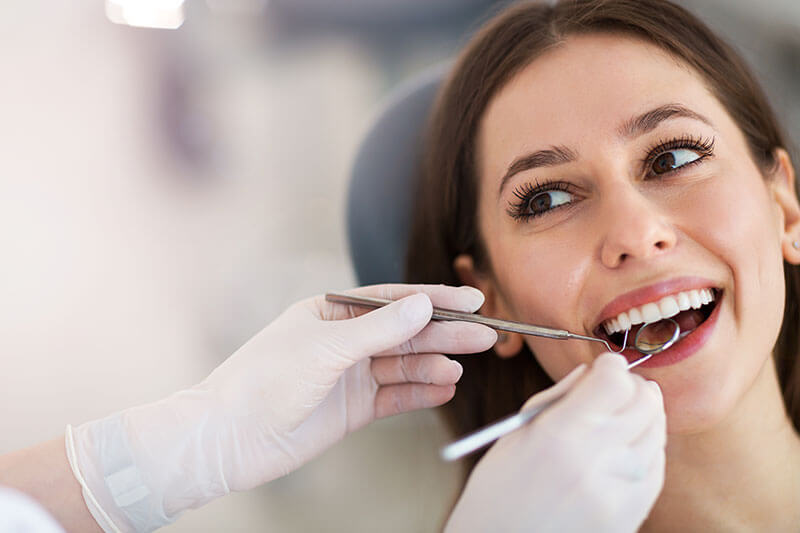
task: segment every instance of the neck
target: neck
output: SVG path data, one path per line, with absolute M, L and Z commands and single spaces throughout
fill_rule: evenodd
M 666 453 L 667 463 L 664 488 L 642 530 L 649 531 L 796 531 L 800 519 L 800 440 L 786 414 L 772 359 L 768 358 L 753 386 L 729 416 L 709 431 L 688 435 L 669 435 Z

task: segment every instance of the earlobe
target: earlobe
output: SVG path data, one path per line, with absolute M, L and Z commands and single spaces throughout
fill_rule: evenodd
M 519 354 L 523 346 L 523 340 L 522 335 L 515 333 L 500 332 L 498 339 L 493 348 L 496 354 L 501 358 L 510 358 Z
M 480 310 L 481 315 L 504 318 L 504 309 L 493 279 L 481 273 L 476 269 L 473 258 L 467 254 L 461 254 L 454 259 L 453 268 L 462 283 L 478 288 L 485 295 L 485 301 Z M 524 343 L 522 336 L 516 333 L 499 332 L 498 340 L 493 348 L 495 353 L 502 358 L 510 358 L 516 356 L 522 349 Z
M 788 153 L 783 148 L 779 148 L 774 151 L 777 167 L 773 172 L 772 191 L 782 216 L 781 239 L 781 245 L 784 259 L 791 264 L 800 264 L 800 205 L 795 188 L 795 172 Z

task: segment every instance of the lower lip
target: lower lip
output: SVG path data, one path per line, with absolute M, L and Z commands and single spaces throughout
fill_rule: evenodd
M 724 293 L 719 292 L 717 304 L 711 314 L 704 322 L 685 337 L 679 340 L 671 347 L 662 352 L 651 357 L 636 367 L 643 368 L 652 368 L 673 365 L 691 356 L 704 346 L 714 331 L 722 304 Z M 622 353 L 631 363 L 644 357 L 641 353 L 632 348 L 623 351 Z

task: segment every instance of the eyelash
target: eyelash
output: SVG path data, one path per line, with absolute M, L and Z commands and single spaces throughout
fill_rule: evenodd
M 642 164 L 645 169 L 649 168 L 657 157 L 668 151 L 680 149 L 689 149 L 697 153 L 700 156 L 696 160 L 686 163 L 680 167 L 666 173 L 667 174 L 682 170 L 688 167 L 701 162 L 706 158 L 713 155 L 713 151 L 715 138 L 708 138 L 696 137 L 689 135 L 683 136 L 661 141 L 647 151 L 647 155 L 642 160 Z
M 696 152 L 699 156 L 696 160 L 686 163 L 679 167 L 659 175 L 652 175 L 648 171 L 647 178 L 659 177 L 681 171 L 688 167 L 698 163 L 713 155 L 714 139 L 708 138 L 694 137 L 690 135 L 685 135 L 668 140 L 663 140 L 647 150 L 647 154 L 641 161 L 643 168 L 648 169 L 657 157 L 672 150 L 683 149 L 688 149 Z M 526 212 L 530 201 L 539 194 L 554 191 L 561 191 L 570 192 L 571 184 L 567 182 L 547 180 L 542 181 L 536 180 L 533 184 L 526 183 L 516 187 L 512 194 L 519 200 L 509 202 L 508 214 L 516 221 L 525 222 L 563 207 L 569 207 L 572 203 L 555 207 L 544 212 L 536 213 Z
M 514 189 L 513 194 L 518 200 L 510 203 L 507 212 L 514 220 L 524 222 L 552 211 L 558 209 L 559 206 L 542 213 L 528 213 L 527 208 L 531 200 L 539 194 L 547 192 L 558 191 L 570 192 L 571 186 L 569 183 L 563 181 L 545 180 L 543 181 L 535 180 L 535 183 L 525 183 Z

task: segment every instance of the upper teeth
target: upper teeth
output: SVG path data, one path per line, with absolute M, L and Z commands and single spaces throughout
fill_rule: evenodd
M 682 292 L 662 298 L 659 302 L 648 303 L 621 313 L 614 318 L 606 320 L 602 324 L 609 335 L 618 332 L 630 329 L 632 325 L 653 322 L 676 315 L 680 312 L 690 309 L 698 309 L 714 300 L 714 289 L 700 289 Z

